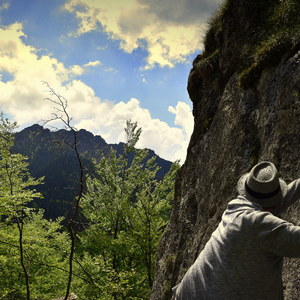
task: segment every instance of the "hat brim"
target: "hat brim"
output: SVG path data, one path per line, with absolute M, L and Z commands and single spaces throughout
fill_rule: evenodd
M 277 195 L 271 198 L 265 199 L 258 199 L 253 197 L 248 193 L 247 192 L 245 186 L 246 181 L 250 173 L 245 173 L 239 180 L 237 186 L 237 191 L 240 195 L 245 197 L 249 200 L 257 203 L 263 207 L 264 208 L 273 207 L 281 203 L 283 199 L 287 193 L 288 187 L 285 181 L 280 178 L 279 179 L 281 190 Z

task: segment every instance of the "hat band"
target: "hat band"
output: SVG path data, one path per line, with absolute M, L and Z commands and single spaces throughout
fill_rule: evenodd
M 245 181 L 245 188 L 249 195 L 257 199 L 264 199 L 271 198 L 275 196 L 279 193 L 281 189 L 280 184 L 278 187 L 275 191 L 268 193 L 262 193 L 256 192 L 251 189 Z

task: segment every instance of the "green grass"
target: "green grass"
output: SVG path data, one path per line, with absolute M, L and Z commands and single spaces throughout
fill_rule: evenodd
M 214 52 L 218 49 L 220 45 L 219 41 L 220 39 L 220 35 L 222 34 L 223 28 L 222 19 L 229 6 L 228 5 L 228 1 L 224 1 L 217 10 L 209 22 L 209 28 L 205 36 L 204 41 L 205 48 L 204 55 L 207 53 L 210 53 Z
M 262 70 L 266 67 L 273 66 L 279 63 L 286 55 L 292 54 L 299 45 L 300 33 L 300 3 L 295 0 L 281 0 L 275 5 L 270 7 L 268 11 L 268 17 L 262 25 L 261 23 L 257 36 L 257 40 L 253 43 L 253 47 L 250 48 L 249 58 L 243 63 L 247 67 L 241 70 L 239 78 L 241 86 L 245 88 L 251 87 L 259 78 Z
M 216 66 L 216 63 L 218 63 L 219 55 L 220 50 L 218 49 L 211 53 L 207 56 L 201 57 L 201 58 L 197 63 L 196 67 L 202 72 L 204 76 L 209 76 L 209 75 L 213 70 Z
M 226 0 L 220 7 L 211 20 L 204 42 L 205 50 L 201 56 L 201 60 L 196 64 L 200 71 L 207 70 L 208 63 L 216 69 L 215 76 L 220 77 L 217 58 L 222 55 L 223 34 L 225 25 L 228 26 L 228 22 L 234 20 L 236 24 L 240 24 L 239 28 L 231 28 L 232 31 L 240 32 L 240 39 L 230 41 L 235 52 L 232 56 L 224 59 L 231 60 L 236 72 L 240 73 L 239 74 L 240 85 L 244 88 L 248 88 L 255 84 L 260 77 L 262 70 L 267 67 L 276 65 L 283 59 L 290 56 L 300 45 L 300 0 L 259 0 L 261 1 L 248 0 L 243 3 L 246 7 L 245 10 L 250 18 L 254 16 L 255 21 L 251 20 L 255 25 L 247 29 L 243 22 L 247 22 L 247 16 L 244 21 L 238 17 L 233 9 L 237 0 Z M 235 62 L 238 57 L 238 66 Z M 203 75 L 208 75 L 205 71 Z

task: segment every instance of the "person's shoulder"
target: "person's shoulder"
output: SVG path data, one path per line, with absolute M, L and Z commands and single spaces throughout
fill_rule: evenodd
M 246 198 L 242 196 L 238 196 L 237 198 L 232 200 L 228 203 L 227 208 L 224 213 L 223 215 L 223 219 L 230 220 L 231 222 L 243 224 L 243 226 L 252 226 L 256 219 L 261 214 L 263 214 L 263 210 L 261 206 L 260 205 L 250 201 L 246 199 Z
M 232 210 L 237 211 L 235 210 L 253 211 L 261 211 L 262 209 L 262 207 L 258 204 L 248 200 L 246 197 L 239 195 L 228 203 L 227 206 L 227 210 Z
M 255 211 L 257 212 L 253 213 L 253 223 L 256 229 L 262 230 L 265 229 L 270 229 L 282 226 L 283 225 L 287 225 L 290 223 L 286 221 L 277 216 L 276 216 L 270 212 L 266 211 Z

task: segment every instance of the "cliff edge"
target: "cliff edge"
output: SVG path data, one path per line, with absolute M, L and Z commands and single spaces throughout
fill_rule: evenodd
M 236 184 L 239 177 L 250 169 L 253 165 L 262 160 L 270 160 L 275 163 L 281 176 L 287 183 L 300 176 L 299 165 L 300 137 L 300 3 L 296 0 L 265 0 L 261 1 L 249 0 L 227 0 L 220 8 L 212 19 L 205 40 L 205 51 L 195 59 L 188 80 L 188 91 L 193 104 L 193 112 L 195 121 L 194 130 L 189 144 L 187 158 L 179 173 L 176 184 L 176 191 L 171 218 L 160 243 L 156 264 L 156 275 L 151 297 L 152 300 L 171 299 L 171 286 L 176 285 L 197 257 L 215 228 L 227 203 L 236 196 Z M 300 259 L 285 259 L 284 271 L 285 299 L 300 299 Z M 283 218 L 300 226 L 300 202 L 289 208 Z

